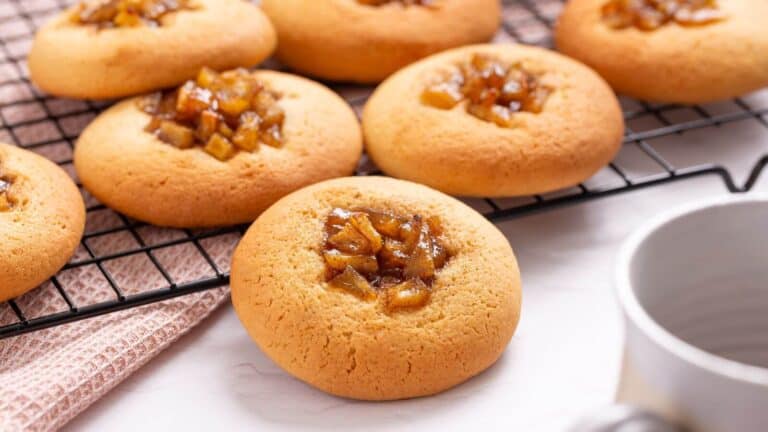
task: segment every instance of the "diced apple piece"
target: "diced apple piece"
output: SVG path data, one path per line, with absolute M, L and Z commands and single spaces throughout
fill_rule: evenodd
M 483 78 L 487 86 L 498 89 L 504 85 L 507 72 L 501 64 L 497 62 L 492 62 L 481 70 L 480 74 Z
M 459 86 L 452 83 L 439 83 L 429 87 L 422 92 L 421 97 L 422 101 L 427 104 L 442 109 L 451 109 L 461 102 L 464 97 L 459 88 Z
M 232 139 L 233 143 L 239 148 L 246 151 L 253 151 L 257 149 L 259 145 L 260 129 L 260 125 L 261 119 L 255 112 L 247 111 L 240 116 L 239 121 L 239 125 Z
M 439 269 L 443 267 L 447 261 L 448 257 L 448 252 L 444 245 L 437 239 L 433 239 L 432 245 L 431 256 L 434 263 L 435 269 Z
M 272 147 L 280 148 L 283 144 L 283 137 L 279 125 L 273 125 L 267 129 L 262 131 L 260 138 L 261 142 Z
M 232 138 L 232 142 L 240 149 L 246 151 L 255 151 L 259 146 L 259 130 L 241 125 Z
M 471 56 L 470 60 L 470 64 L 475 70 L 480 71 L 488 67 L 493 63 L 493 59 L 488 55 L 479 53 L 476 53 Z
M 490 108 L 479 104 L 470 103 L 467 107 L 467 112 L 478 119 L 488 121 L 490 117 Z
M 621 4 L 615 1 L 611 1 L 602 6 L 602 11 L 603 19 L 608 26 L 617 29 L 622 29 L 631 26 L 633 22 L 632 14 L 622 8 Z
M 368 238 L 355 227 L 351 224 L 346 224 L 341 230 L 328 238 L 328 243 L 340 251 L 353 254 L 368 254 L 375 253 Z
M 662 26 L 666 20 L 664 14 L 654 9 L 641 9 L 636 12 L 634 20 L 634 24 L 640 29 L 645 31 L 654 30 Z
M 339 208 L 334 208 L 327 217 L 325 226 L 327 232 L 335 232 L 341 229 L 348 222 L 352 212 Z
M 197 85 L 201 87 L 207 88 L 211 88 L 219 79 L 219 75 L 216 71 L 212 69 L 207 67 L 203 67 L 198 74 L 196 80 Z
M 261 116 L 265 116 L 267 108 L 275 104 L 276 100 L 274 96 L 268 91 L 260 91 L 253 95 L 252 99 L 251 104 L 256 110 L 256 112 Z
M 526 96 L 528 92 L 526 79 L 519 70 L 514 70 L 507 76 L 506 81 L 502 87 L 500 97 L 504 103 L 508 103 L 513 100 L 520 100 Z
M 231 139 L 234 134 L 234 132 L 225 122 L 221 122 L 218 127 L 217 132 L 223 136 L 228 139 Z
M 390 269 L 404 268 L 408 261 L 408 256 L 405 250 L 405 245 L 399 241 L 389 238 L 384 239 L 384 244 L 379 254 L 379 258 L 382 269 Z
M 488 108 L 490 108 L 495 104 L 501 93 L 500 89 L 491 87 L 487 87 L 482 90 L 477 98 L 472 101 L 474 104 L 478 104 Z
M 220 121 L 220 116 L 215 112 L 209 109 L 205 109 L 200 115 L 197 130 L 197 136 L 201 141 L 206 142 L 218 129 Z
M 351 225 L 355 227 L 359 233 L 360 233 L 367 239 L 370 249 L 374 254 L 379 252 L 383 245 L 383 241 L 381 236 L 374 227 L 371 222 L 371 221 L 366 213 L 358 212 L 352 215 L 350 219 Z
M 248 99 L 239 96 L 229 95 L 229 97 L 219 97 L 218 102 L 219 108 L 222 112 L 231 117 L 237 117 L 251 107 Z
M 142 25 L 142 19 L 138 14 L 123 10 L 118 13 L 115 17 L 113 21 L 116 26 L 121 27 L 134 27 Z
M 408 222 L 404 223 L 400 226 L 399 235 L 400 240 L 404 243 L 406 253 L 410 254 L 414 249 L 418 241 L 423 221 L 421 217 L 415 214 Z
M 276 101 L 264 111 L 262 120 L 263 122 L 263 127 L 268 128 L 272 126 L 278 125 L 278 126 L 283 124 L 285 116 L 284 110 L 280 107 L 276 105 Z
M 531 92 L 523 103 L 523 109 L 530 112 L 534 113 L 538 113 L 542 111 L 545 103 L 550 93 L 550 90 L 544 87 L 539 86 L 532 90 Z
M 91 3 L 80 3 L 80 10 L 78 14 L 79 21 L 83 23 L 91 23 L 95 24 L 107 21 L 112 21 L 118 13 L 119 0 L 110 0 Z
M 480 99 L 485 86 L 483 79 L 475 71 L 471 75 L 467 76 L 461 90 L 465 97 L 471 101 L 476 103 Z
M 162 97 L 163 97 L 162 92 L 154 92 L 143 97 L 139 99 L 138 104 L 139 108 L 143 111 L 148 113 L 153 114 L 158 111 Z
M 332 269 L 340 271 L 344 270 L 348 266 L 350 266 L 359 272 L 365 274 L 371 274 L 377 272 L 379 267 L 375 256 L 367 255 L 353 255 L 345 254 L 335 250 L 325 251 L 323 255 L 327 265 Z
M 170 120 L 161 120 L 158 132 L 158 137 L 162 140 L 178 148 L 183 149 L 191 148 L 193 146 L 195 139 L 195 135 L 193 130 Z
M 382 212 L 370 210 L 367 210 L 370 220 L 375 229 L 385 236 L 396 238 L 400 235 L 400 227 L 404 221 L 392 214 L 387 212 Z
M 694 10 L 683 8 L 679 9 L 674 15 L 674 20 L 682 25 L 698 25 L 705 24 L 721 20 L 726 18 L 727 14 L 713 7 L 702 7 L 702 8 Z
M 512 113 L 509 108 L 503 106 L 497 105 L 493 105 L 490 110 L 490 121 L 501 127 L 506 127 L 510 125 L 511 117 Z
M 421 279 L 415 278 L 411 278 L 399 284 L 387 288 L 385 299 L 387 310 L 394 311 L 400 309 L 421 307 L 427 303 L 431 295 L 431 291 Z
M 197 116 L 203 111 L 209 108 L 212 104 L 212 95 L 210 91 L 201 87 L 197 87 L 193 81 L 187 81 L 178 91 L 176 106 L 176 112 L 183 118 L 193 118 Z
M 432 241 L 428 234 L 422 230 L 419 241 L 410 255 L 403 271 L 404 277 L 414 277 L 424 279 L 429 279 L 435 276 L 435 264 L 432 255 Z
M 351 266 L 347 266 L 344 271 L 333 278 L 329 281 L 329 285 L 346 291 L 364 300 L 371 301 L 377 299 L 377 294 L 375 290 L 367 280 Z
M 426 219 L 426 221 L 430 230 L 431 235 L 436 236 L 440 236 L 443 232 L 443 227 L 442 223 L 438 217 L 434 216 L 431 216 Z
M 214 133 L 209 139 L 204 147 L 204 151 L 221 161 L 226 161 L 234 155 L 235 149 L 228 139 L 218 133 Z

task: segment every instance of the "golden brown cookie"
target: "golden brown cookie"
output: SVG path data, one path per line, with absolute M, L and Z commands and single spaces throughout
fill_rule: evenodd
M 556 40 L 558 50 L 591 66 L 607 80 L 617 92 L 649 101 L 684 103 L 699 103 L 734 97 L 768 85 L 768 32 L 765 27 L 768 16 L 768 2 L 761 0 L 718 0 L 714 2 L 717 19 L 698 24 L 668 17 L 649 22 L 635 20 L 630 25 L 615 16 L 617 12 L 607 8 L 608 0 L 570 0 L 557 23 Z
M 302 187 L 322 180 L 352 174 L 362 151 L 362 139 L 359 124 L 351 108 L 338 96 L 324 86 L 297 76 L 271 71 L 256 71 L 250 75 L 277 99 L 273 103 L 282 113 L 279 128 L 257 129 L 271 114 L 251 116 L 253 121 L 257 138 L 253 149 L 239 149 L 232 144 L 239 139 L 220 131 L 229 123 L 230 134 L 243 131 L 231 123 L 218 122 L 220 129 L 205 142 L 199 140 L 203 127 L 191 130 L 173 122 L 165 123 L 159 130 L 152 127 L 153 117 L 143 109 L 153 96 L 134 98 L 118 103 L 96 118 L 82 133 L 77 143 L 74 159 L 76 169 L 85 188 L 103 203 L 129 216 L 158 225 L 180 227 L 220 226 L 252 221 L 267 207 L 286 194 Z M 168 137 L 186 136 L 185 131 L 190 137 L 189 148 L 180 148 L 167 141 Z M 193 88 L 193 96 L 205 95 L 203 90 Z M 229 150 L 221 153 L 223 146 L 230 146 Z M 271 142 L 277 136 L 280 142 Z
M 452 50 L 426 58 L 398 72 L 379 86 L 366 104 L 363 115 L 363 128 L 368 154 L 383 171 L 392 176 L 422 183 L 451 194 L 474 196 L 510 196 L 542 193 L 574 185 L 588 178 L 611 160 L 620 147 L 623 130 L 622 114 L 615 96 L 608 86 L 596 73 L 579 63 L 551 51 L 520 45 L 477 45 Z
M 68 260 L 78 245 L 84 229 L 85 211 L 82 198 L 77 188 L 68 175 L 58 166 L 37 154 L 9 145 L 0 143 L 0 302 L 16 297 L 34 288 L 56 273 Z
M 412 62 L 436 52 L 462 45 L 487 41 L 493 36 L 500 22 L 500 5 L 498 0 L 441 0 L 421 1 L 333 0 L 329 1 L 303 0 L 263 0 L 262 7 L 276 27 L 279 40 L 277 56 L 284 64 L 302 73 L 329 80 L 371 83 L 380 81 L 395 71 Z
M 451 197 L 417 184 L 383 177 L 357 177 L 331 180 L 302 189 L 282 199 L 260 216 L 243 238 L 234 255 L 231 281 L 233 306 L 246 329 L 264 353 L 290 374 L 330 394 L 358 399 L 373 400 L 401 399 L 429 395 L 448 389 L 482 372 L 498 359 L 514 332 L 519 318 L 521 299 L 519 271 L 512 251 L 504 235 L 478 213 Z M 374 262 L 379 267 L 367 269 L 359 260 L 349 258 L 351 248 L 359 254 L 369 253 L 374 245 L 380 245 Z M 344 256 L 359 272 L 328 267 Z M 399 249 L 406 258 L 401 267 L 385 264 L 397 258 L 385 251 Z M 372 225 L 384 241 L 356 241 L 361 237 L 376 238 Z M 441 246 L 445 253 L 420 254 L 425 244 L 427 252 Z M 421 233 L 409 251 L 409 236 L 415 231 Z
M 275 30 L 259 7 L 242 0 L 183 0 L 177 3 L 188 6 L 161 15 L 153 22 L 142 17 L 122 26 L 112 27 L 104 26 L 116 20 L 97 23 L 77 22 L 75 17 L 84 12 L 75 5 L 38 30 L 28 59 L 31 77 L 34 83 L 45 91 L 58 96 L 95 99 L 114 98 L 137 94 L 178 84 L 194 76 L 204 65 L 219 70 L 256 65 L 271 54 L 276 44 Z M 142 0 L 157 3 L 163 0 Z

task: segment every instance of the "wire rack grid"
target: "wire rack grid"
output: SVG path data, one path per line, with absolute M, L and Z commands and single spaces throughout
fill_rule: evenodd
M 95 200 L 80 187 L 87 205 L 87 226 L 78 251 L 69 263 L 46 284 L 19 298 L 0 305 L 0 339 L 40 329 L 218 287 L 228 283 L 228 257 L 245 228 L 241 226 L 204 230 L 176 230 L 153 227 L 110 210 Z M 715 160 L 702 164 L 678 166 L 652 145 L 654 140 L 679 135 L 699 129 L 716 128 L 728 123 L 751 119 L 768 129 L 768 105 L 757 109 L 746 99 L 731 100 L 729 109 L 713 112 L 702 106 L 657 105 L 621 98 L 628 126 L 639 119 L 653 119 L 657 126 L 638 130 L 628 127 L 621 156 L 592 179 L 571 189 L 550 194 L 508 199 L 475 199 L 466 201 L 494 222 L 555 207 L 693 177 L 709 175 L 719 176 L 730 192 L 750 190 L 768 161 L 766 154 L 755 154 L 753 167 L 743 184 L 737 184 L 729 170 Z M 76 178 L 72 165 L 72 148 L 82 128 L 110 103 L 59 99 L 43 94 L 30 83 L 25 61 L 36 27 L 69 5 L 73 0 L 3 0 L 0 4 L 0 140 L 34 151 L 53 160 Z M 563 5 L 562 0 L 504 0 L 504 20 L 495 42 L 518 42 L 550 47 L 552 26 Z M 358 112 L 371 92 L 369 87 L 333 86 Z M 84 303 L 78 299 L 78 283 L 85 273 L 98 282 L 86 289 L 103 291 L 102 301 Z M 59 298 L 59 307 L 28 313 L 41 293 Z M 192 262 L 170 263 L 167 251 L 183 247 L 195 257 Z M 153 274 L 142 286 L 124 286 L 125 272 Z M 364 157 L 357 175 L 376 174 L 377 170 Z M 179 265 L 203 269 L 192 274 L 177 271 Z M 684 110 L 688 114 L 682 122 L 670 114 Z M 647 168 L 640 173 L 634 168 L 639 162 Z

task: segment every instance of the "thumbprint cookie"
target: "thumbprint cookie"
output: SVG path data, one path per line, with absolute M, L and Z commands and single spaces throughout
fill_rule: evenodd
M 326 181 L 292 193 L 264 212 L 246 233 L 234 254 L 231 281 L 233 305 L 244 327 L 263 352 L 287 372 L 313 386 L 334 395 L 365 400 L 390 400 L 432 395 L 466 381 L 494 364 L 510 341 L 519 320 L 521 301 L 521 281 L 514 253 L 503 234 L 484 217 L 457 200 L 425 186 L 384 177 L 354 177 Z

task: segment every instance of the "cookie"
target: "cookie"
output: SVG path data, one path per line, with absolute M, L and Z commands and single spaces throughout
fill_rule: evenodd
M 352 174 L 362 151 L 361 131 L 354 112 L 341 98 L 324 86 L 297 76 L 277 72 L 237 70 L 219 74 L 205 68 L 195 81 L 188 81 L 180 89 L 126 100 L 113 106 L 98 117 L 83 131 L 76 145 L 74 164 L 84 187 L 104 204 L 134 218 L 157 225 L 177 227 L 203 227 L 228 225 L 253 221 L 262 211 L 281 197 L 304 186 L 323 180 Z
M 513 252 L 503 234 L 479 214 L 459 201 L 424 186 L 384 177 L 357 177 L 331 180 L 302 189 L 282 199 L 261 215 L 246 233 L 234 254 L 231 279 L 232 301 L 243 326 L 266 355 L 293 376 L 321 390 L 339 396 L 368 400 L 392 400 L 429 395 L 448 389 L 482 372 L 497 360 L 512 337 L 518 323 L 521 301 L 520 275 Z
M 78 189 L 67 174 L 55 164 L 36 154 L 10 145 L 0 143 L 0 302 L 14 298 L 38 286 L 64 266 L 77 247 L 84 231 L 85 213 L 83 201 Z
M 42 27 L 37 33 L 28 58 L 31 80 L 43 90 L 57 96 L 94 99 L 115 98 L 138 94 L 175 85 L 194 77 L 201 67 L 206 66 L 219 70 L 256 65 L 273 53 L 276 43 L 276 34 L 270 22 L 258 7 L 242 0 L 140 0 L 143 10 L 125 9 L 125 4 L 137 3 L 135 0 L 113 0 L 107 2 L 90 0 L 67 10 Z
M 452 50 L 426 58 L 396 73 L 378 87 L 363 109 L 363 128 L 368 154 L 383 171 L 392 176 L 425 184 L 450 194 L 489 197 L 525 195 L 547 192 L 574 185 L 588 178 L 611 160 L 620 148 L 623 131 L 623 118 L 617 99 L 606 83 L 595 73 L 584 65 L 548 50 L 520 45 L 477 45 Z
M 410 63 L 433 53 L 461 45 L 488 41 L 495 33 L 500 21 L 500 5 L 498 0 L 336 0 L 320 2 L 313 0 L 263 0 L 262 7 L 276 27 L 279 43 L 276 55 L 281 62 L 298 72 L 327 80 L 372 83 L 380 81 L 395 71 Z
M 570 0 L 566 6 L 556 26 L 556 44 L 560 51 L 591 66 L 607 80 L 617 92 L 649 101 L 693 104 L 731 98 L 768 85 L 768 33 L 765 29 L 768 3 L 762 0 L 712 0 L 704 1 L 676 0 L 675 6 L 681 8 L 675 15 L 656 12 L 639 13 L 623 6 L 622 0 Z M 647 4 L 650 0 L 644 0 L 633 4 Z M 690 5 L 701 4 L 699 10 Z

